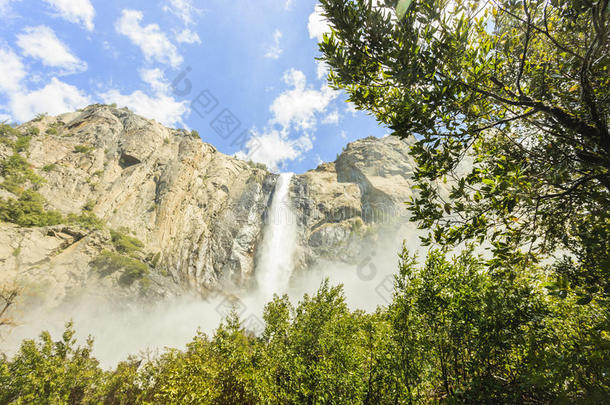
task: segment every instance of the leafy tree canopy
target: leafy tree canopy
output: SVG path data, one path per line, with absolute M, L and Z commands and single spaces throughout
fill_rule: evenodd
M 322 60 L 330 66 L 329 82 L 336 88 L 346 89 L 351 102 L 372 114 L 402 138 L 414 136 L 417 141 L 412 150 L 418 166 L 416 173 L 420 194 L 412 201 L 413 219 L 431 231 L 427 241 L 450 245 L 466 240 L 491 241 L 497 263 L 535 261 L 536 253 L 565 252 L 569 254 L 556 268 L 563 279 L 553 287 L 564 295 L 570 283 L 585 297 L 597 291 L 610 295 L 610 137 L 608 129 L 610 75 L 609 0 L 506 0 L 472 1 L 320 0 L 332 30 L 321 42 Z M 453 180 L 450 193 L 440 192 L 434 181 Z

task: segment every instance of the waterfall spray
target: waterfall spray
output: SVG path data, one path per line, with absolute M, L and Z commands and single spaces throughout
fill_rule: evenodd
M 281 294 L 287 291 L 294 264 L 293 257 L 297 241 L 297 232 L 296 217 L 293 212 L 289 192 L 293 173 L 282 173 L 278 177 L 264 233 L 261 252 L 256 267 L 256 274 L 259 290 L 268 299 L 275 293 Z

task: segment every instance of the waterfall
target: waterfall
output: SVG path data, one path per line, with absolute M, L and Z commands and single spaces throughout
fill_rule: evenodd
M 256 276 L 260 292 L 265 299 L 270 299 L 274 293 L 282 294 L 287 291 L 294 264 L 293 257 L 297 240 L 297 232 L 296 217 L 293 211 L 289 191 L 293 173 L 281 173 L 278 178 L 264 230 L 262 246 L 256 268 Z

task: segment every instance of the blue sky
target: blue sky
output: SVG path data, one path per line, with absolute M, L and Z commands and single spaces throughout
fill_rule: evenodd
M 368 136 L 383 136 L 389 131 L 361 112 L 357 112 L 346 103 L 344 94 L 330 90 L 326 85 L 324 69 L 315 59 L 318 54 L 317 39 L 327 29 L 314 0 L 236 0 L 232 2 L 211 0 L 0 0 L 0 119 L 19 122 L 27 121 L 39 113 L 57 114 L 95 103 L 115 103 L 169 126 L 196 129 L 204 140 L 214 145 L 222 152 L 265 163 L 274 170 L 300 172 L 313 168 L 321 161 L 332 161 L 347 142 Z

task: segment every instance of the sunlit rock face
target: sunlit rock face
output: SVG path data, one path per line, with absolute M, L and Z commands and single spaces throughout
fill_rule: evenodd
M 38 228 L 24 228 L 0 222 L 0 282 L 14 281 L 31 287 L 35 296 L 55 305 L 92 289 L 104 294 L 108 291 L 121 296 L 157 298 L 192 291 L 205 294 L 211 291 L 256 285 L 255 273 L 270 207 L 278 176 L 257 165 L 220 153 L 211 145 L 183 130 L 171 129 L 122 109 L 94 104 L 81 111 L 36 120 L 22 125 L 21 129 L 38 128 L 40 134 L 33 136 L 27 151 L 22 152 L 38 175 L 46 179 L 38 191 L 47 201 L 47 209 L 57 210 L 64 215 L 91 212 L 103 221 L 104 229 L 88 230 L 75 224 Z M 409 143 L 395 138 L 366 138 L 349 144 L 334 163 L 326 163 L 311 171 L 291 177 L 288 194 L 296 225 L 297 240 L 294 246 L 294 266 L 302 272 L 321 259 L 355 263 L 364 255 L 362 246 L 374 244 L 380 232 L 390 232 L 408 221 L 404 203 L 411 195 L 413 163 L 408 155 Z M 110 230 L 117 230 L 141 240 L 144 246 L 134 256 L 149 268 L 149 277 L 127 286 L 120 282 L 120 273 L 103 276 L 90 265 L 104 252 L 116 252 Z M 0 159 L 10 153 L 0 144 Z M 11 197 L 10 193 L 2 190 L 1 198 Z
M 377 248 L 376 242 L 380 235 L 394 233 L 408 222 L 408 214 L 404 204 L 412 195 L 412 178 L 414 163 L 408 154 L 410 146 L 409 142 L 393 137 L 378 138 L 370 137 L 348 144 L 335 162 L 322 164 L 315 169 L 296 177 L 293 189 L 293 197 L 300 221 L 301 239 L 301 248 L 299 252 L 301 267 L 306 269 L 320 259 L 337 260 L 349 263 L 356 263 Z

